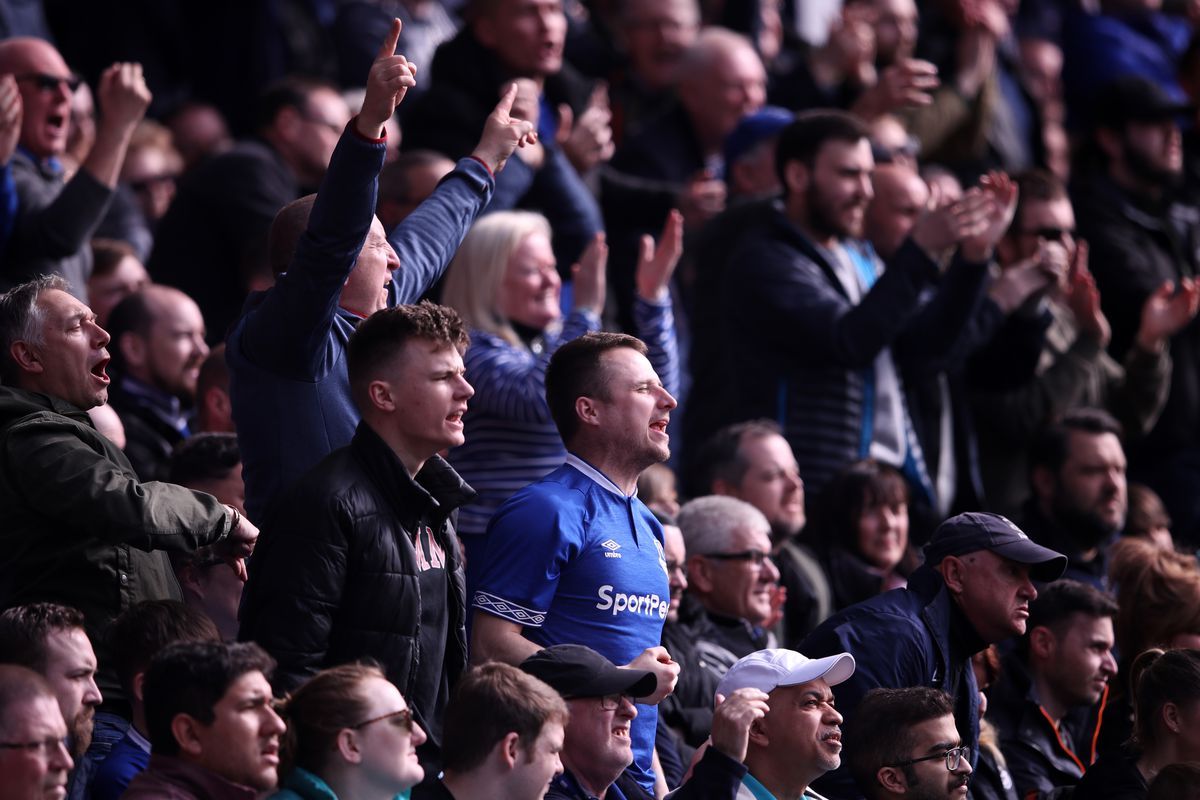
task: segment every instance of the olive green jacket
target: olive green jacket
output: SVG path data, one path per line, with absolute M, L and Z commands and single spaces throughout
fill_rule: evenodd
M 101 634 L 115 616 L 141 600 L 183 599 L 165 550 L 187 552 L 223 539 L 230 531 L 232 515 L 216 498 L 172 484 L 140 481 L 123 452 L 94 428 L 87 414 L 63 400 L 0 385 L 0 554 L 0 608 L 44 600 L 79 608 L 86 617 L 87 631 L 99 656 L 102 674 L 111 675 L 112 659 L 106 659 Z M 110 695 L 117 687 L 107 679 L 100 688 Z

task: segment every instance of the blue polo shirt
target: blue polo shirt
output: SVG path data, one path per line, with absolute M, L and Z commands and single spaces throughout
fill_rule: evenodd
M 488 527 L 479 584 L 473 595 L 472 606 L 523 626 L 527 639 L 544 646 L 569 643 L 589 646 L 617 665 L 627 664 L 649 647 L 658 646 L 669 603 L 669 593 L 662 527 L 635 494 L 627 497 L 612 481 L 579 457 L 569 454 L 564 465 L 539 481 L 519 491 L 500 507 Z M 640 704 L 631 729 L 635 772 L 639 783 L 652 792 L 654 777 L 651 765 L 658 708 Z

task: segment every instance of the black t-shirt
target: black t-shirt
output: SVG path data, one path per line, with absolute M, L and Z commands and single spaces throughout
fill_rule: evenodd
M 441 723 L 448 700 L 449 687 L 444 675 L 444 664 L 449 632 L 449 598 L 445 551 L 429 526 L 423 523 L 418 526 L 414 542 L 420 574 L 419 579 L 421 606 L 419 639 L 420 651 L 420 663 L 415 678 L 414 690 L 418 696 L 435 699 L 430 708 L 429 718 L 420 721 L 434 743 L 441 744 Z
M 1077 786 L 1072 796 L 1073 800 L 1143 800 L 1148 792 L 1148 785 L 1137 766 L 1137 756 L 1123 754 L 1118 756 L 1103 757 L 1089 768 Z

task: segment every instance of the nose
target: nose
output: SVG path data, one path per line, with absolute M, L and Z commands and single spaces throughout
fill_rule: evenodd
M 93 337 L 94 345 L 97 349 L 105 347 L 111 340 L 109 333 L 93 320 L 90 324 L 94 327 Z
M 411 737 L 414 747 L 419 746 L 427 740 L 427 735 L 421 726 L 414 721 L 413 724 Z
M 678 404 L 676 399 L 664 388 L 660 388 L 661 398 L 659 404 L 659 406 L 670 410 L 676 408 Z
M 282 735 L 286 730 L 286 724 L 283 720 L 270 705 L 263 706 L 266 716 L 266 724 L 263 726 L 263 730 L 266 735 Z
M 555 765 L 554 774 L 555 776 L 560 775 L 564 772 L 564 768 L 559 755 L 555 753 Z
M 74 762 L 67 749 L 65 739 L 63 740 L 58 740 L 49 753 L 49 765 L 52 771 L 68 771 L 72 770 L 74 766 Z
M 955 771 L 955 774 L 967 776 L 971 775 L 973 771 L 970 761 L 965 755 L 960 759 L 958 767 Z
M 1111 650 L 1105 653 L 1101 666 L 1101 671 L 1105 676 L 1110 678 L 1116 674 L 1118 668 Z
M 773 584 L 778 583 L 780 576 L 779 570 L 772 559 L 768 557 L 764 559 L 760 576 L 764 581 Z
M 389 242 L 386 248 L 388 270 L 393 272 L 400 268 L 401 264 L 398 255 Z
M 626 696 L 622 696 L 620 704 L 616 712 L 617 716 L 632 720 L 636 718 L 638 714 L 638 710 L 632 699 Z
M 840 725 L 843 721 L 843 717 L 833 705 L 825 704 L 826 713 L 823 721 L 827 724 L 832 725 Z
M 97 706 L 103 702 L 103 698 L 94 677 L 89 679 L 82 701 L 84 705 Z
M 206 358 L 210 352 L 202 332 L 196 332 L 193 337 L 193 351 L 198 354 L 200 358 Z
M 460 385 L 459 390 L 456 395 L 457 398 L 466 399 L 472 398 L 476 391 L 466 379 L 464 375 L 459 375 L 457 379 Z

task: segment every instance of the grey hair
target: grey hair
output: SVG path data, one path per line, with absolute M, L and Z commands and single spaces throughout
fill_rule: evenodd
M 8 385 L 15 385 L 19 369 L 11 353 L 12 346 L 19 341 L 35 346 L 44 345 L 44 316 L 37 301 L 44 292 L 52 290 L 70 291 L 70 284 L 59 275 L 49 274 L 16 286 L 0 295 L 0 381 Z
M 771 530 L 770 524 L 762 512 L 752 505 L 742 500 L 727 496 L 710 495 L 691 500 L 682 507 L 677 518 L 677 524 L 683 534 L 688 555 L 706 555 L 724 552 L 734 531 L 743 528 L 769 535 Z

